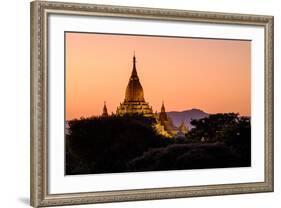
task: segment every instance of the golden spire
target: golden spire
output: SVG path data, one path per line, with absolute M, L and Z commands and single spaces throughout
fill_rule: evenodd
M 133 67 L 131 76 L 129 80 L 129 82 L 126 89 L 125 97 L 125 101 L 145 101 L 144 98 L 144 94 L 143 89 L 139 80 L 138 73 L 137 75 L 136 63 L 136 59 L 135 54 L 134 52 L 133 61 Z
M 168 117 L 165 111 L 164 101 L 162 101 L 161 111 L 159 115 L 159 116 L 160 121 L 163 125 L 164 121 L 168 121 Z
M 145 102 L 143 89 L 138 76 L 136 66 L 136 58 L 135 53 L 134 51 L 133 57 L 133 61 L 132 72 L 126 89 L 124 102 L 120 103 L 121 104 L 117 107 L 116 114 L 116 115 L 121 116 L 128 114 L 135 115 L 135 114 L 139 114 L 146 117 L 154 117 L 153 111 L 151 106 L 146 102 Z

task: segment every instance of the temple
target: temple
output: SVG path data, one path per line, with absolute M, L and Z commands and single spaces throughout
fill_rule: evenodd
M 147 102 L 145 102 L 144 96 L 144 92 L 137 73 L 136 64 L 136 58 L 134 54 L 133 59 L 133 67 L 129 82 L 126 89 L 124 101 L 117 107 L 116 114 L 120 116 L 128 114 L 137 114 L 142 115 L 146 117 L 152 117 L 154 116 L 152 108 Z
M 133 65 L 131 75 L 126 89 L 124 101 L 117 107 L 116 114 L 117 116 L 132 115 L 141 115 L 145 117 L 154 118 L 156 122 L 153 125 L 154 129 L 160 134 L 166 137 L 170 138 L 182 136 L 189 132 L 184 122 L 182 122 L 180 126 L 176 127 L 173 123 L 171 118 L 167 114 L 165 110 L 164 102 L 162 102 L 161 111 L 159 114 L 157 112 L 153 113 L 152 107 L 145 101 L 144 95 L 144 91 L 139 79 L 137 72 L 136 65 L 136 58 L 134 54 L 133 59 Z M 104 102 L 102 117 L 108 116 L 107 108 Z
M 158 121 L 163 128 L 169 135 L 173 136 L 177 134 L 178 132 L 178 131 L 177 127 L 175 127 L 172 121 L 167 115 L 166 111 L 165 110 L 164 102 L 162 100 L 161 112 L 160 112 L 158 117 Z

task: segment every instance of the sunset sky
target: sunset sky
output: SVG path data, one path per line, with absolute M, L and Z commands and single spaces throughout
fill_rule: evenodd
M 135 50 L 137 65 L 137 70 L 144 92 L 145 100 L 152 106 L 154 111 L 159 111 L 163 100 L 167 111 L 181 111 L 193 108 L 197 108 L 209 113 L 235 112 L 244 115 L 250 115 L 251 85 L 250 75 L 251 71 L 251 41 L 182 38 L 120 35 L 86 33 L 65 33 L 66 42 L 66 120 L 95 115 L 101 115 L 104 101 L 106 102 L 109 113 L 115 112 L 118 105 L 124 100 L 126 87 L 132 70 L 132 59 Z

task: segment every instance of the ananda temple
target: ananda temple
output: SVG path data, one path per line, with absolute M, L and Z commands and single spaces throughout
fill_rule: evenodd
M 152 117 L 153 115 L 153 111 L 151 106 L 145 101 L 144 96 L 144 92 L 137 73 L 136 66 L 136 59 L 134 55 L 133 60 L 133 67 L 131 75 L 126 90 L 125 94 L 125 98 L 123 102 L 117 108 L 116 114 L 121 116 L 125 114 L 141 114 L 146 117 Z
M 157 112 L 153 112 L 152 106 L 150 106 L 148 102 L 145 101 L 144 95 L 144 91 L 139 79 L 137 72 L 136 63 L 136 58 L 134 54 L 133 59 L 133 66 L 131 75 L 126 89 L 124 102 L 119 103 L 121 104 L 117 107 L 116 114 L 117 116 L 132 115 L 137 115 L 135 114 L 141 115 L 145 117 L 152 117 L 156 119 L 156 123 L 154 127 L 157 132 L 167 137 L 173 137 L 177 135 L 183 135 L 188 133 L 188 129 L 186 125 L 182 122 L 180 126 L 176 127 L 168 116 L 165 110 L 164 101 L 162 104 L 161 110 L 159 114 Z M 102 116 L 108 116 L 107 108 L 105 102 L 104 104 Z

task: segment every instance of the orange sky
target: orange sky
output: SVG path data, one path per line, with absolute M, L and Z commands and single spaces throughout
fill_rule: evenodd
M 140 81 L 144 89 L 144 95 L 146 100 L 158 113 L 163 99 L 167 111 L 180 111 L 193 108 L 198 108 L 208 113 L 231 112 L 236 112 L 242 115 L 250 115 L 250 97 L 251 41 L 202 39 L 140 36 L 95 34 L 89 33 L 66 33 L 66 120 L 102 114 L 103 102 L 106 101 L 109 113 L 115 112 L 118 105 L 124 100 L 126 87 L 128 83 L 132 68 L 132 58 L 135 50 L 137 62 L 137 69 Z

